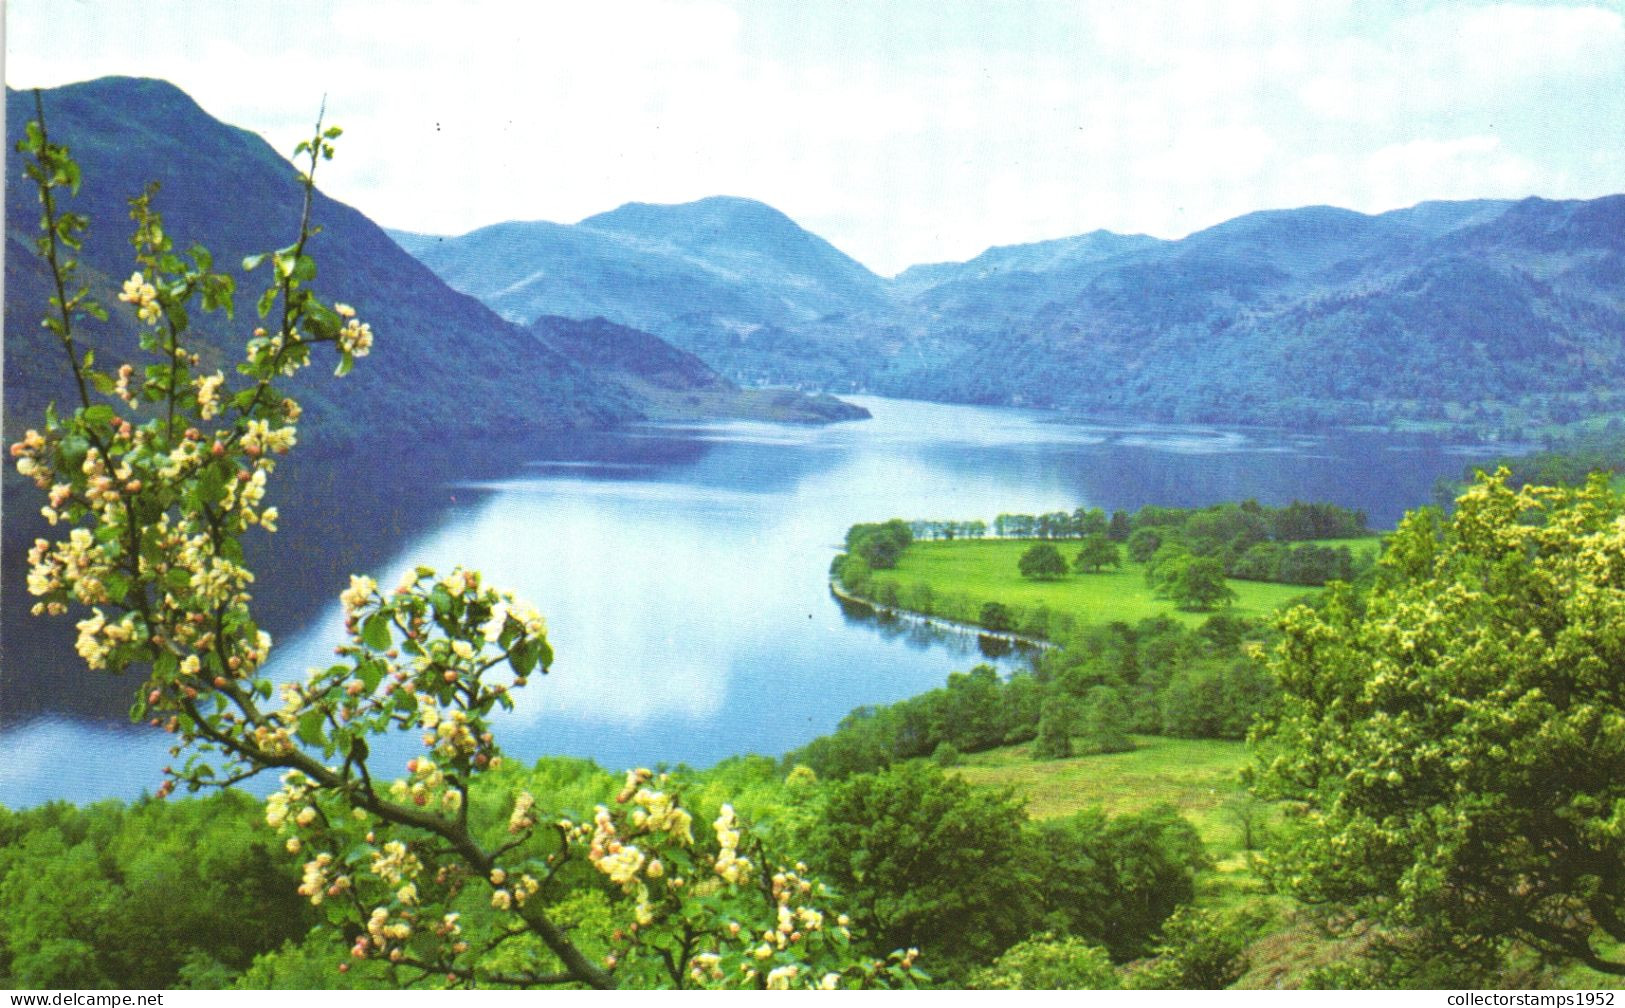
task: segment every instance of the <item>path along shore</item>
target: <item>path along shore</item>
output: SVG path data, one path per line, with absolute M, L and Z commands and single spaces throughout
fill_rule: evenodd
M 830 592 L 842 601 L 867 607 L 877 613 L 914 621 L 951 632 L 986 637 L 1040 650 L 1047 650 L 1057 646 L 1052 642 L 1044 639 L 1006 631 L 994 631 L 979 625 L 926 614 L 903 608 L 883 605 L 874 600 L 853 594 L 832 579 L 829 583 Z

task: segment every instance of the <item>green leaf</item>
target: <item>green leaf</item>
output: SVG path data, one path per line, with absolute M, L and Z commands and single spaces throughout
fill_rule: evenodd
M 510 663 L 519 676 L 528 676 L 536 666 L 538 659 L 538 652 L 535 642 L 528 642 L 510 651 Z
M 352 370 L 354 363 L 354 357 L 348 352 L 341 352 L 339 363 L 335 369 L 334 374 L 339 377 L 345 376 Z
M 262 294 L 257 303 L 257 310 L 260 317 L 265 319 L 274 304 L 278 294 L 278 289 L 274 287 L 270 287 Z
M 244 257 L 242 261 L 242 269 L 246 272 L 252 271 L 261 265 L 269 255 L 263 252 Z
M 306 305 L 306 326 L 313 335 L 326 339 L 333 339 L 342 325 L 336 312 L 312 299 Z
M 392 640 L 388 616 L 380 611 L 367 618 L 363 625 L 362 636 L 365 643 L 375 650 L 381 651 L 386 650 L 390 647 Z
M 297 737 L 311 746 L 325 746 L 327 741 L 323 728 L 323 716 L 320 710 L 312 709 L 301 716 L 298 722 L 297 731 Z

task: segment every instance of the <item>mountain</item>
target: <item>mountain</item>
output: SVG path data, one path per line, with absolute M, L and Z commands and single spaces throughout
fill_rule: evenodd
M 318 193 L 311 218 L 323 230 L 309 245 L 321 268 L 315 287 L 323 297 L 349 302 L 377 333 L 375 351 L 341 382 L 314 366 L 289 382 L 306 409 L 306 439 L 334 443 L 479 436 L 495 431 L 522 433 L 607 424 L 638 416 L 636 404 L 596 388 L 589 372 L 528 338 L 473 299 L 451 290 L 359 213 Z M 163 81 L 113 77 L 43 92 L 49 134 L 69 146 L 84 171 L 84 188 L 68 205 L 92 222 L 83 257 L 86 278 L 113 318 L 80 334 L 105 363 L 139 359 L 134 321 L 116 300 L 117 283 L 131 273 L 126 199 L 151 180 L 161 183 L 155 204 L 179 249 L 200 242 L 223 268 L 236 265 L 244 255 L 287 245 L 297 226 L 300 196 L 292 167 L 258 136 L 213 120 L 180 90 Z M 8 417 L 36 417 L 49 398 L 68 402 L 59 350 L 37 323 L 48 293 L 48 273 L 30 245 L 38 203 L 20 171 L 7 178 L 6 383 Z M 203 331 L 205 366 L 230 368 L 253 318 L 252 304 L 268 275 L 239 276 L 239 316 L 233 324 L 211 319 Z M 7 91 L 8 141 L 15 142 L 34 110 L 32 94 Z
M 694 355 L 677 349 L 653 335 L 599 318 L 580 320 L 544 315 L 526 328 L 538 341 L 565 358 L 594 368 L 595 374 L 638 403 L 648 420 L 677 420 L 713 416 L 781 422 L 820 423 L 867 418 L 868 410 L 827 395 L 812 396 L 788 389 L 742 389 L 721 376 Z
M 511 222 L 489 226 L 456 238 L 393 232 L 397 240 L 457 290 L 476 296 L 512 322 L 527 323 L 544 315 L 604 319 L 651 332 L 699 356 L 731 378 L 748 382 L 785 381 L 817 385 L 821 376 L 844 377 L 858 364 L 850 346 L 797 344 L 786 328 L 891 310 L 894 299 L 885 281 L 765 203 L 730 197 L 714 197 L 680 205 L 630 203 L 570 226 L 544 222 Z M 793 357 L 799 364 L 789 371 L 779 365 Z
M 921 265 L 883 281 L 775 211 L 747 200 L 717 197 L 675 207 L 633 203 L 574 225 L 509 222 L 456 238 L 403 235 L 399 239 L 448 282 L 514 319 L 600 317 L 653 332 L 733 379 L 971 403 L 1028 405 L 1147 420 L 1300 425 L 1379 424 L 1420 421 L 1511 431 L 1625 408 L 1625 270 L 1621 250 L 1623 196 L 1586 201 L 1510 200 L 1436 201 L 1374 215 L 1328 206 L 1258 211 L 1174 240 L 1099 231 L 1051 241 L 992 248 L 967 262 Z
M 1009 275 L 980 278 L 969 268 L 917 293 L 910 304 L 943 339 L 944 359 L 930 369 L 878 375 L 872 385 L 881 392 L 906 387 L 944 398 L 1005 401 L 1170 420 L 1291 424 L 1384 423 L 1399 419 L 1513 426 L 1567 420 L 1624 406 L 1625 318 L 1625 196 L 1597 200 L 1436 203 L 1374 216 L 1323 206 L 1250 214 L 1187 237 L 1081 265 L 1062 265 L 1012 281 Z
M 378 335 L 373 353 L 340 382 L 316 365 L 288 382 L 307 410 L 302 440 L 354 447 L 515 437 L 608 425 L 672 412 L 670 401 L 643 402 L 591 353 L 564 354 L 499 316 L 473 297 L 454 291 L 362 214 L 317 193 L 311 219 L 321 230 L 309 246 L 321 269 L 314 287 L 324 298 L 351 303 Z M 131 272 L 126 199 L 154 179 L 161 184 L 155 203 L 179 249 L 201 242 L 221 267 L 234 267 L 244 255 L 287 245 L 297 225 L 301 195 L 292 166 L 255 134 L 219 123 L 176 87 L 158 80 L 112 77 L 43 92 L 49 135 L 68 145 L 83 168 L 84 187 L 68 206 L 92 221 L 82 259 L 85 278 L 113 318 L 108 324 L 91 324 L 79 338 L 107 365 L 140 358 L 135 321 L 116 300 L 118 285 Z M 47 269 L 31 248 L 38 201 L 19 171 L 8 174 L 6 190 L 6 417 L 8 434 L 21 422 L 35 422 L 48 400 L 71 401 L 59 348 L 37 324 L 50 290 Z M 237 321 L 200 320 L 204 367 L 230 369 L 254 320 L 251 304 L 268 279 L 263 271 L 239 277 Z M 33 94 L 7 91 L 8 140 L 14 143 L 34 111 Z M 704 417 L 728 410 L 727 395 L 711 395 Z M 695 379 L 712 390 L 713 375 Z
M 1162 240 L 1144 235 L 1121 235 L 1102 229 L 1082 235 L 1033 243 L 993 247 L 967 262 L 947 262 L 911 266 L 893 278 L 890 284 L 893 291 L 904 298 L 912 298 L 929 289 L 952 283 L 972 283 L 1021 274 L 1039 274 L 1100 261 L 1165 244 Z

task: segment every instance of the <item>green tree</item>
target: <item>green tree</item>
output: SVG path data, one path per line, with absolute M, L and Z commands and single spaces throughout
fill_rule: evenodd
M 1134 989 L 1155 989 L 1214 990 L 1227 988 L 1245 973 L 1249 964 L 1245 948 L 1263 922 L 1249 914 L 1226 915 L 1185 906 L 1178 909 L 1165 921 L 1151 960 L 1130 976 L 1128 986 Z
M 1026 860 L 1038 877 L 1033 888 L 1044 929 L 1075 936 L 1106 947 L 1115 961 L 1126 961 L 1147 953 L 1168 915 L 1194 898 L 1196 873 L 1212 864 L 1193 826 L 1168 805 L 1158 805 L 1141 812 L 1108 817 L 1097 807 L 1067 817 L 1034 822 L 1026 830 Z
M 1174 602 L 1179 608 L 1194 611 L 1207 611 L 1233 600 L 1237 594 L 1226 584 L 1223 565 L 1217 558 L 1186 555 L 1172 557 L 1155 565 L 1154 593 Z
M 1072 739 L 1077 730 L 1078 713 L 1074 699 L 1063 692 L 1053 690 L 1044 700 L 1031 752 L 1034 758 L 1041 760 L 1068 759 L 1074 755 Z
M 1107 535 L 1115 542 L 1123 543 L 1128 540 L 1133 530 L 1132 517 L 1126 512 L 1118 510 L 1112 512 Z
M 1096 533 L 1086 537 L 1074 560 L 1074 569 L 1080 572 L 1087 571 L 1098 571 L 1105 566 L 1119 567 L 1121 563 L 1120 551 L 1116 543 L 1103 534 Z
M 894 568 L 900 555 L 913 541 L 913 532 L 910 524 L 900 519 L 892 519 L 883 523 L 856 524 L 849 529 L 846 539 L 847 553 L 861 557 L 875 570 Z
M 977 970 L 969 976 L 967 987 L 980 990 L 1096 990 L 1119 989 L 1122 983 L 1106 949 L 1075 937 L 1058 937 L 1051 933 L 1044 933 L 1018 943 L 1003 953 L 990 965 Z
M 1130 559 L 1137 563 L 1148 563 L 1168 537 L 1165 529 L 1153 527 L 1141 527 L 1136 529 L 1127 537 L 1125 547 Z
M 1009 607 L 1000 602 L 990 601 L 983 604 L 980 610 L 978 623 L 986 629 L 998 632 L 1007 632 L 1014 629 L 1014 620 Z
M 1625 703 L 1618 686 L 1625 650 L 1625 505 L 1601 477 L 1580 488 L 1508 487 L 1504 471 L 1467 489 L 1449 521 L 1430 508 L 1410 513 L 1390 540 L 1368 596 L 1335 586 L 1319 609 L 1296 607 L 1281 619 L 1282 636 L 1268 662 L 1284 693 L 1280 713 L 1257 730 L 1260 793 L 1306 811 L 1286 832 L 1270 866 L 1276 881 L 1307 900 L 1342 904 L 1402 935 L 1417 952 L 1492 968 L 1514 943 L 1555 962 L 1578 962 L 1611 975 L 1624 975 L 1625 909 Z
M 1068 569 L 1067 563 L 1057 548 L 1051 543 L 1046 542 L 1033 545 L 1026 550 L 1019 559 L 1018 566 L 1021 576 L 1043 580 L 1059 579 L 1066 576 Z
M 1162 733 L 1179 737 L 1244 739 L 1255 717 L 1274 700 L 1277 690 L 1269 675 L 1256 661 L 1245 658 L 1203 658 L 1191 660 L 1175 670 L 1156 696 Z
M 1078 727 L 1083 750 L 1090 753 L 1108 753 L 1128 751 L 1136 747 L 1128 732 L 1129 712 L 1118 688 L 1106 685 L 1099 685 L 1090 689 L 1084 698 Z
M 247 967 L 255 955 L 307 931 L 320 917 L 293 889 L 299 877 L 269 832 L 257 826 L 263 814 L 259 801 L 239 792 L 226 792 L 202 800 L 167 802 L 145 799 L 130 806 L 108 801 L 80 808 L 56 803 L 13 814 L 0 811 L 0 975 L 21 986 L 104 986 L 151 989 L 184 986 L 183 971 L 212 967 L 213 975 L 223 979 Z
M 1030 890 L 1020 857 L 1025 810 L 1011 797 L 978 790 L 924 762 L 910 762 L 873 774 L 861 774 L 828 787 L 822 813 L 801 846 L 813 853 L 815 867 L 847 897 L 855 923 L 867 936 L 868 949 L 921 948 L 933 964 L 933 975 L 951 975 L 977 962 L 985 962 L 1031 931 Z

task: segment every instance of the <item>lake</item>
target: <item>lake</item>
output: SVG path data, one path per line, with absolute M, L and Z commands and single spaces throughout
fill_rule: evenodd
M 536 677 L 500 723 L 499 738 L 510 759 L 565 754 L 591 757 L 609 768 L 663 762 L 705 765 L 740 752 L 778 755 L 832 729 L 852 707 L 894 701 L 942 684 L 948 673 L 984 660 L 973 638 L 848 616 L 827 590 L 827 568 L 850 524 L 893 517 L 991 520 L 1000 512 L 1197 505 L 1253 497 L 1266 504 L 1322 499 L 1368 511 L 1374 526 L 1387 528 L 1409 507 L 1428 502 L 1437 477 L 1458 475 L 1467 461 L 1507 450 L 1390 433 L 1350 432 L 1325 435 L 1209 428 L 1074 423 L 1036 412 L 854 397 L 875 414 L 871 420 L 816 427 L 745 423 L 637 428 L 549 441 L 466 466 L 458 478 L 422 475 L 408 462 L 380 468 L 377 478 L 358 478 L 361 468 L 319 467 L 272 481 L 284 528 L 255 588 L 263 619 L 278 639 L 270 672 L 283 679 L 328 662 L 343 633 L 336 596 L 349 569 L 366 570 L 388 587 L 414 565 L 470 567 L 536 605 L 546 616 L 557 659 L 549 675 Z M 72 664 L 71 625 L 45 634 L 24 614 L 14 569 L 6 572 L 6 692 L 0 695 L 0 803 L 17 808 L 53 798 L 132 797 L 157 786 L 170 738 L 123 720 L 137 682 L 92 675 Z

